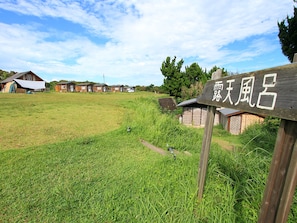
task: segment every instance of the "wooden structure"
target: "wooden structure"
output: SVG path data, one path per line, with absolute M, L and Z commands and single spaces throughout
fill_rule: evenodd
M 2 92 L 9 93 L 26 93 L 29 91 L 44 91 L 45 89 L 45 81 L 40 77 L 38 75 L 31 71 L 25 71 L 27 72 L 23 72 L 17 73 L 0 82 L 1 86 Z
M 195 97 L 194 99 L 190 99 L 182 102 L 177 105 L 177 107 L 182 107 L 183 111 L 181 121 L 182 124 L 195 127 L 204 127 L 205 125 L 207 113 L 207 107 L 206 105 L 197 103 L 197 101 Z M 220 118 L 218 110 L 215 115 L 214 125 L 218 125 L 220 122 Z
M 111 86 L 110 87 L 110 91 L 113 92 L 123 92 L 124 90 L 124 85 L 113 85 Z
M 167 110 L 172 111 L 176 109 L 176 103 L 174 99 L 172 98 L 162 98 L 158 99 L 159 104 L 163 110 Z
M 201 96 L 197 98 L 197 102 L 208 105 L 207 125 L 205 129 L 198 173 L 198 199 L 202 199 L 211 140 L 213 123 L 216 107 L 225 107 L 232 108 L 265 116 L 268 115 L 278 117 L 282 119 L 278 132 L 269 174 L 259 215 L 258 223 L 282 223 L 287 221 L 297 182 L 297 83 L 297 63 L 295 55 L 293 64 L 271 68 L 239 75 L 220 78 L 220 72 L 214 73 L 211 81 L 208 81 Z
M 107 92 L 108 90 L 108 85 L 103 83 L 97 83 L 93 85 L 93 92 Z
M 253 124 L 260 123 L 264 121 L 264 117 L 259 115 L 253 114 L 247 112 L 226 108 L 224 108 L 219 110 L 220 116 L 220 122 L 224 128 L 226 130 L 232 134 L 235 135 L 241 134 L 247 127 Z
M 66 82 L 60 82 L 56 84 L 55 89 L 56 92 L 75 92 L 75 85 L 77 85 L 73 82 L 69 81 L 64 81 Z
M 95 84 L 88 82 L 86 83 L 80 83 L 75 85 L 75 91 L 78 92 L 93 92 L 93 85 Z

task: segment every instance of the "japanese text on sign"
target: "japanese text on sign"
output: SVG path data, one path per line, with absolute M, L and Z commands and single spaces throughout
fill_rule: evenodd
M 277 97 L 277 93 L 273 92 L 273 87 L 274 89 L 276 83 L 277 73 L 273 73 L 264 75 L 262 85 L 263 90 L 256 95 L 257 99 L 253 99 L 254 88 L 255 80 L 254 76 L 247 77 L 243 77 L 240 81 L 241 81 L 240 87 L 238 95 L 232 97 L 232 91 L 234 90 L 233 86 L 235 82 L 240 80 L 231 79 L 224 81 L 220 80 L 215 82 L 213 89 L 213 94 L 212 101 L 220 102 L 226 102 L 232 105 L 237 105 L 240 103 L 246 103 L 251 107 L 255 107 L 262 109 L 270 110 L 274 110 L 275 105 Z M 224 89 L 224 85 L 227 85 L 226 89 Z M 227 95 L 224 97 L 221 95 Z

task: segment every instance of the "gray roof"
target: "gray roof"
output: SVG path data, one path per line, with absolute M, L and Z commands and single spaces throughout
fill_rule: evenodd
M 72 84 L 76 84 L 74 82 L 70 81 L 62 81 L 64 82 L 59 82 L 55 85 L 63 85 Z
M 94 84 L 94 86 L 109 86 L 107 84 L 103 83 L 98 83 Z
M 177 105 L 179 107 L 206 107 L 206 105 L 198 103 L 197 100 L 197 98 L 192 98 L 194 99 L 190 99 L 182 102 Z
M 87 83 L 83 83 L 75 84 L 78 86 L 83 86 L 94 85 L 94 84 L 90 82 L 85 82 Z
M 44 80 L 37 75 L 31 71 L 27 71 L 25 72 L 20 72 L 13 75 L 0 82 L 1 83 L 5 83 L 13 81 L 14 79 L 18 79 L 18 78 L 23 76 L 24 75 L 29 73 L 33 74 L 38 77 L 42 80 Z
M 240 110 L 238 110 L 227 108 L 222 108 L 224 109 L 220 109 L 219 112 L 225 116 L 230 116 L 242 113 Z

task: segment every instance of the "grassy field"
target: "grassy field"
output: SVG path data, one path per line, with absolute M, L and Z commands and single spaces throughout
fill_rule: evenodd
M 36 94 L 31 95 L 25 94 L 0 94 L 0 99 L 1 103 L 0 110 L 0 149 L 23 148 L 74 139 L 81 137 L 96 135 L 117 129 L 121 125 L 125 112 L 124 104 L 128 101 L 139 97 L 139 93 L 131 94 L 76 94 L 48 93 Z M 141 96 L 146 96 L 142 92 Z
M 48 93 L 31 95 L 16 95 L 0 94 L 1 105 L 0 112 L 1 127 L 0 142 L 0 222 L 210 222 L 256 222 L 271 158 L 271 154 L 259 148 L 241 151 L 239 138 L 230 135 L 218 127 L 214 129 L 214 140 L 211 151 L 203 201 L 198 202 L 196 198 L 197 188 L 197 176 L 203 130 L 184 127 L 180 125 L 174 115 L 161 113 L 156 100 L 160 95 L 146 93 L 126 94 L 63 94 Z M 188 151 L 193 155 L 178 154 L 175 161 L 170 154 L 163 156 L 141 145 L 140 138 L 164 149 L 167 143 L 181 152 Z M 296 199 L 287 222 L 297 222 Z M 126 127 L 131 126 L 132 131 L 127 134 Z M 228 147 L 232 145 L 232 151 L 223 149 Z

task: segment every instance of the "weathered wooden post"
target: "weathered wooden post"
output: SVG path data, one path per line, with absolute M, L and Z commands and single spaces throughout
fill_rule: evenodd
M 291 64 L 262 70 L 234 76 L 230 76 L 215 80 L 208 81 L 204 88 L 202 95 L 197 98 L 197 102 L 203 104 L 210 106 L 234 108 L 240 110 L 265 116 L 272 116 L 282 118 L 276 142 L 272 161 L 260 212 L 258 222 L 261 223 L 281 223 L 287 220 L 295 190 L 297 181 L 297 104 L 297 63 Z M 205 174 L 209 150 L 202 148 L 198 181 L 201 188 L 198 189 L 200 199 L 202 198 Z M 206 128 L 203 143 L 203 147 L 211 143 L 212 125 L 210 129 Z
M 297 122 L 284 119 L 282 119 L 278 132 L 269 174 L 259 216 L 258 223 L 271 223 L 269 222 L 283 223 L 287 221 L 287 220 L 295 190 L 297 181 L 297 153 L 296 149 L 297 127 Z M 296 77 L 291 84 L 296 88 L 297 84 Z M 297 54 L 295 54 L 293 62 L 297 62 Z M 294 91 L 289 93 L 294 94 Z M 296 112 L 294 116 L 297 116 Z
M 207 171 L 208 159 L 211 143 L 211 142 L 214 120 L 216 110 L 216 106 L 207 106 L 207 117 L 205 125 L 204 135 L 203 139 L 202 148 L 200 156 L 200 160 L 198 172 L 198 199 L 200 200 L 202 199 L 205 182 L 206 173 Z M 218 70 L 212 74 L 212 80 L 219 79 L 222 75 L 222 70 L 218 69 L 220 70 Z

